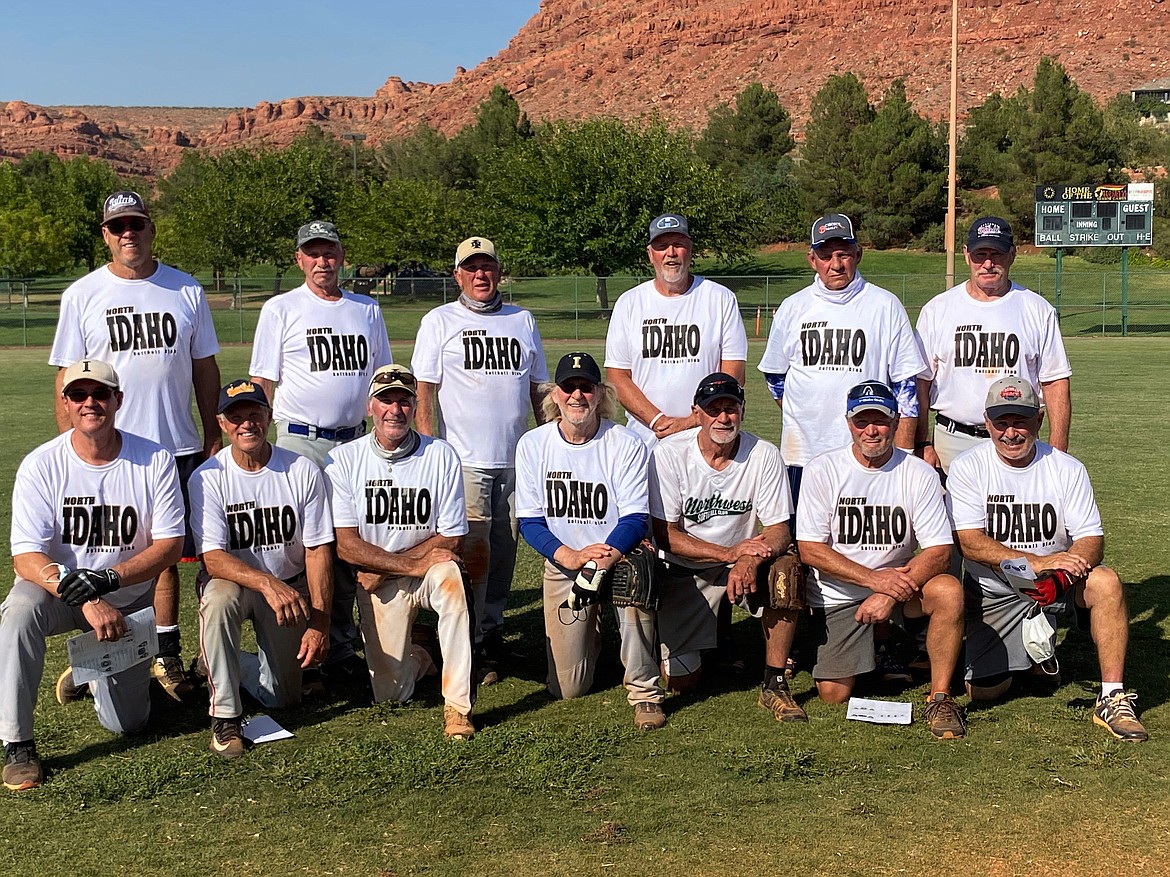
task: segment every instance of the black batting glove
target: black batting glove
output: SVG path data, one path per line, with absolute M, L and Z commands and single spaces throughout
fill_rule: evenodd
M 57 592 L 62 601 L 71 606 L 79 606 L 102 595 L 115 591 L 120 587 L 120 576 L 112 569 L 99 570 L 80 569 L 69 572 L 59 580 Z

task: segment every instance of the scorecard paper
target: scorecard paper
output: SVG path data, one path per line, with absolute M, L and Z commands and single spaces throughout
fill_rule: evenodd
M 75 684 L 82 684 L 95 681 L 149 660 L 158 653 L 158 642 L 153 607 L 148 607 L 126 616 L 129 629 L 123 637 L 116 641 L 98 642 L 95 632 L 91 631 L 71 637 L 67 642 L 67 650 Z
M 912 704 L 907 702 L 892 702 L 861 698 L 851 697 L 848 703 L 847 714 L 847 719 L 880 724 L 893 724 L 910 725 L 912 720 Z

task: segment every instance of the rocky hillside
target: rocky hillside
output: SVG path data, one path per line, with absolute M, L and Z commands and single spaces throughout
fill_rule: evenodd
M 580 118 L 604 113 L 630 118 L 654 112 L 685 126 L 700 127 L 711 104 L 732 98 L 745 84 L 758 79 L 776 90 L 801 126 L 813 95 L 831 73 L 855 71 L 875 96 L 896 76 L 906 77 L 908 94 L 924 114 L 943 117 L 949 100 L 950 0 L 544 0 L 539 11 L 499 55 L 438 85 L 403 81 L 394 75 L 371 97 L 298 97 L 245 109 L 38 107 L 17 100 L 0 107 L 0 157 L 18 157 L 32 149 L 103 157 L 124 173 L 155 175 L 170 169 L 190 147 L 225 148 L 258 138 L 281 146 L 312 124 L 340 133 L 351 131 L 367 133 L 369 145 L 411 130 L 423 121 L 450 134 L 472 119 L 476 107 L 497 82 L 509 89 L 533 119 Z M 1039 56 L 1054 55 L 1081 86 L 1102 101 L 1149 80 L 1170 75 L 1170 0 L 960 0 L 960 109 L 980 104 L 992 91 L 1010 92 L 1029 82 Z

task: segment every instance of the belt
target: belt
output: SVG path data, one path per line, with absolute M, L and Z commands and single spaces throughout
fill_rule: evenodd
M 990 438 L 989 432 L 983 426 L 970 425 L 957 422 L 941 414 L 936 414 L 936 423 L 949 431 L 962 433 L 973 437 L 984 438 Z
M 311 439 L 322 439 L 331 441 L 346 442 L 363 435 L 367 429 L 364 421 L 356 426 L 337 429 L 322 428 L 317 426 L 288 422 L 287 427 L 287 433 L 309 437 Z

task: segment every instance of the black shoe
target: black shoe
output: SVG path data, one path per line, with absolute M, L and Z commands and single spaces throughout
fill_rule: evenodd
M 40 786 L 44 779 L 43 769 L 33 741 L 26 742 L 10 743 L 5 746 L 5 756 L 2 774 L 4 786 L 11 791 L 25 791 Z

